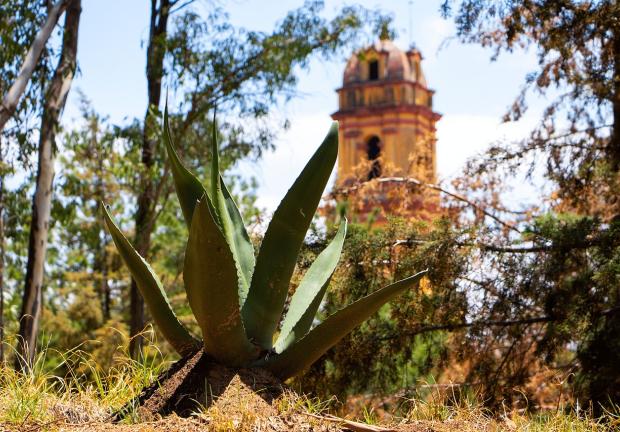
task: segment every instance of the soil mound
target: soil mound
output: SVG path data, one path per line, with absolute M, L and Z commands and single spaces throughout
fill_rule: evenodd
M 120 420 L 129 413 L 136 411 L 141 419 L 152 420 L 174 413 L 184 418 L 211 407 L 210 412 L 224 412 L 233 416 L 256 412 L 268 416 L 271 412 L 276 413 L 271 403 L 284 392 L 284 385 L 269 372 L 261 369 L 234 369 L 225 367 L 217 363 L 202 350 L 178 360 L 150 386 L 144 389 L 140 395 L 132 400 L 114 415 L 114 420 Z

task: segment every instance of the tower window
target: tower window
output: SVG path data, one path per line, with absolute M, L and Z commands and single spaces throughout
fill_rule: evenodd
M 373 136 L 368 140 L 367 147 L 367 157 L 370 162 L 371 160 L 371 166 L 370 170 L 368 174 L 368 180 L 379 177 L 381 174 L 381 165 L 379 160 L 381 152 L 380 140 L 378 136 Z
M 376 60 L 371 60 L 369 63 L 369 80 L 378 80 L 379 78 L 379 62 Z

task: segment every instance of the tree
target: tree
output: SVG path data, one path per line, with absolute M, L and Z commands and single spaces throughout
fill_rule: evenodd
M 60 59 L 46 92 L 42 118 L 38 152 L 38 167 L 35 190 L 32 205 L 32 215 L 28 253 L 28 259 L 21 314 L 16 368 L 23 369 L 32 363 L 35 353 L 41 309 L 41 299 L 44 274 L 45 257 L 52 201 L 52 190 L 54 170 L 54 148 L 59 121 L 76 69 L 78 33 L 81 10 L 81 0 L 72 0 L 66 14 Z
M 96 113 L 85 96 L 81 95 L 81 119 L 71 129 L 59 136 L 57 165 L 59 174 L 54 180 L 54 199 L 50 218 L 49 245 L 46 255 L 46 280 L 43 301 L 40 336 L 45 338 L 47 344 L 62 354 L 78 348 L 96 358 L 98 366 L 104 370 L 113 365 L 117 353 L 127 348 L 127 334 L 122 318 L 127 304 L 126 297 L 119 295 L 119 291 L 128 289 L 128 283 L 119 286 L 119 281 L 127 281 L 126 275 L 103 224 L 101 212 L 101 202 L 114 203 L 114 210 L 124 214 L 123 221 L 129 216 L 122 201 L 128 196 L 134 177 L 134 171 L 139 162 L 139 156 L 126 139 L 119 136 L 106 118 Z M 48 350 L 45 357 L 47 366 L 57 368 L 61 374 L 66 368 L 63 359 Z
M 150 246 L 150 236 L 155 224 L 156 185 L 152 178 L 155 161 L 155 150 L 158 139 L 156 134 L 157 118 L 156 114 L 159 108 L 162 88 L 162 80 L 164 73 L 164 60 L 166 52 L 167 29 L 170 10 L 177 2 L 169 0 L 151 0 L 151 11 L 147 55 L 147 64 L 146 71 L 148 94 L 147 107 L 144 120 L 142 150 L 142 162 L 144 174 L 138 197 L 138 205 L 135 216 L 135 235 L 134 246 L 140 255 L 147 256 Z M 144 302 L 138 290 L 136 282 L 132 278 L 130 296 L 130 334 L 132 338 L 130 344 L 130 353 L 136 359 L 141 352 L 142 338 L 140 334 L 143 330 L 145 322 L 144 311 Z
M 511 52 L 525 46 L 536 49 L 539 67 L 526 77 L 525 86 L 505 117 L 506 121 L 518 119 L 526 111 L 529 91 L 549 96 L 552 100 L 538 125 L 528 138 L 519 143 L 493 146 L 483 158 L 470 161 L 459 186 L 466 189 L 481 179 L 486 184 L 508 179 L 519 172 L 519 166 L 527 163 L 529 177 L 539 166 L 554 189 L 549 206 L 533 212 L 517 230 L 521 233 L 494 237 L 504 243 L 522 242 L 525 246 L 481 248 L 480 256 L 496 273 L 476 281 L 502 295 L 490 310 L 517 318 L 540 312 L 540 322 L 517 326 L 516 331 L 498 328 L 489 335 L 504 342 L 506 354 L 495 360 L 491 355 L 481 356 L 472 372 L 479 377 L 494 370 L 494 377 L 503 376 L 507 385 L 524 383 L 528 378 L 528 365 L 545 365 L 577 372 L 576 389 L 597 408 L 620 398 L 620 377 L 612 365 L 619 361 L 617 328 L 620 321 L 620 297 L 617 287 L 619 246 L 617 193 L 620 177 L 620 24 L 617 19 L 620 9 L 616 1 L 513 0 L 507 1 L 445 0 L 442 5 L 444 16 L 454 16 L 460 40 L 493 48 L 495 59 L 501 52 Z M 497 196 L 489 201 L 508 215 Z M 501 380 L 497 380 L 492 393 L 501 393 Z
M 448 0 L 443 2 L 443 15 L 455 18 L 458 38 L 493 49 L 493 57 L 527 47 L 537 51 L 538 68 L 526 76 L 524 88 L 505 115 L 505 121 L 517 120 L 525 113 L 531 92 L 546 95 L 551 101 L 535 130 L 524 141 L 495 144 L 481 157 L 469 160 L 462 176 L 454 180 L 452 186 L 426 185 L 416 179 L 405 178 L 389 180 L 442 192 L 444 212 L 452 218 L 450 231 L 433 230 L 430 235 L 419 232 L 377 243 L 364 239 L 362 250 L 389 251 L 390 244 L 399 244 L 413 260 L 426 248 L 441 247 L 445 256 L 432 264 L 430 298 L 419 299 L 430 308 L 423 314 L 413 308 L 404 314 L 409 321 L 399 321 L 391 310 L 375 324 L 389 330 L 398 321 L 400 330 L 382 340 L 366 339 L 359 333 L 343 346 L 349 352 L 334 350 L 307 378 L 312 386 L 321 381 L 335 391 L 383 390 L 385 382 L 392 393 L 396 386 L 393 372 L 402 373 L 402 359 L 411 359 L 408 345 L 419 335 L 439 332 L 445 336 L 446 352 L 433 362 L 437 379 L 457 380 L 465 391 L 475 386 L 487 404 L 496 408 L 505 403 L 544 407 L 577 400 L 591 402 L 596 411 L 620 398 L 619 351 L 620 294 L 618 288 L 620 241 L 618 234 L 618 155 L 620 54 L 617 1 L 596 1 L 514 0 L 508 1 Z M 554 192 L 535 207 L 518 206 L 506 192 L 518 174 L 537 181 L 541 171 Z M 369 256 L 361 252 L 349 265 L 363 268 L 347 276 L 352 281 L 366 281 Z M 432 278 L 451 270 L 452 289 L 442 289 Z M 454 269 L 443 267 L 458 255 L 462 261 Z M 353 351 L 362 361 L 352 361 L 347 355 Z M 560 377 L 562 384 L 552 388 L 553 377 Z M 459 295 L 460 301 L 450 306 L 454 295 Z M 347 381 L 356 374 L 362 377 L 357 381 Z M 393 230 L 389 225 L 383 236 Z
M 366 394 L 381 395 L 410 394 L 410 387 L 424 379 L 432 382 L 433 376 L 443 372 L 447 356 L 448 338 L 447 333 L 424 331 L 431 323 L 440 322 L 445 324 L 461 322 L 467 310 L 467 302 L 464 293 L 458 291 L 458 279 L 466 270 L 469 252 L 458 248 L 455 241 L 459 233 L 451 228 L 448 220 L 440 220 L 434 223 L 390 216 L 383 226 L 372 228 L 365 224 L 350 224 L 340 265 L 332 280 L 321 310 L 326 317 L 348 303 L 363 297 L 414 269 L 428 268 L 429 272 L 415 289 L 406 291 L 398 300 L 387 306 L 335 346 L 301 378 L 295 384 L 303 390 L 328 398 L 335 395 L 343 402 L 348 395 Z M 319 233 L 308 246 L 304 257 L 299 264 L 299 273 L 303 271 L 326 240 Z
M 50 7 L 49 11 L 36 2 L 26 1 L 24 2 L 7 2 L 0 5 L 0 43 L 3 48 L 0 54 L 0 94 L 4 95 L 0 109 L 0 360 L 4 358 L 4 337 L 5 263 L 6 243 L 5 239 L 6 219 L 10 216 L 6 207 L 5 179 L 12 173 L 14 161 L 9 159 L 11 143 L 17 144 L 17 151 L 13 152 L 24 164 L 30 147 L 27 139 L 33 129 L 28 120 L 38 115 L 41 105 L 39 96 L 50 74 L 49 57 L 50 49 L 46 43 L 61 14 L 67 6 L 68 1 L 60 1 Z M 6 125 L 10 118 L 14 126 L 7 130 Z
M 441 6 L 445 16 L 454 15 L 458 36 L 465 42 L 480 44 L 494 49 L 494 59 L 503 52 L 511 52 L 527 46 L 536 50 L 539 68 L 526 76 L 524 88 L 504 117 L 506 121 L 519 119 L 527 109 L 528 91 L 553 97 L 538 126 L 533 130 L 530 137 L 517 145 L 492 147 L 488 153 L 488 157 L 469 167 L 469 174 L 507 167 L 513 174 L 519 164 L 532 162 L 538 154 L 546 158 L 545 172 L 548 179 L 557 185 L 558 198 L 579 212 L 611 216 L 618 212 L 615 205 L 610 206 L 613 192 L 608 190 L 620 165 L 620 26 L 615 18 L 620 10 L 615 1 L 512 0 L 507 2 L 470 0 L 459 1 L 445 0 Z M 592 207 L 599 200 L 600 206 Z

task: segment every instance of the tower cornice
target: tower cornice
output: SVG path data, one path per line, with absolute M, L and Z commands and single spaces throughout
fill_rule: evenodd
M 442 118 L 441 114 L 433 111 L 431 108 L 420 105 L 389 105 L 362 106 L 348 109 L 341 109 L 331 114 L 331 118 L 338 121 L 353 117 L 384 117 L 390 114 L 397 114 L 408 113 L 422 116 L 436 122 Z

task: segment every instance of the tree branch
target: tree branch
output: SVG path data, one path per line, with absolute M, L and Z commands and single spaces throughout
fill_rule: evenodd
M 536 253 L 545 252 L 553 250 L 553 247 L 545 245 L 526 247 L 516 247 L 495 245 L 479 242 L 455 242 L 455 245 L 459 247 L 476 247 L 484 251 L 504 253 Z M 409 239 L 399 239 L 390 245 L 393 247 L 404 245 L 406 246 L 421 245 L 427 244 L 433 242 L 429 240 Z M 591 246 L 591 243 L 581 245 L 584 248 Z
M 482 320 L 457 323 L 430 325 L 425 325 L 421 324 L 418 328 L 408 332 L 400 332 L 396 334 L 389 335 L 379 338 L 379 340 L 389 340 L 404 336 L 413 336 L 434 331 L 456 331 L 464 328 L 479 327 L 506 327 L 518 325 L 529 325 L 539 323 L 552 322 L 561 320 L 561 317 L 547 315 L 543 316 L 508 320 Z M 620 311 L 620 306 L 603 310 L 595 316 L 598 317 L 605 317 L 611 315 Z
M 557 317 L 547 316 L 542 316 L 540 317 L 536 317 L 511 320 L 485 320 L 448 324 L 426 325 L 422 325 L 415 329 L 409 332 L 399 332 L 399 333 L 382 337 L 380 340 L 389 340 L 404 336 L 414 336 L 425 333 L 436 331 L 453 331 L 468 328 L 481 326 L 484 327 L 504 327 L 518 325 L 527 325 L 537 323 L 557 321 Z
M 455 192 L 447 190 L 436 184 L 426 183 L 412 177 L 386 177 L 373 180 L 379 183 L 397 183 L 414 185 L 434 190 L 449 196 L 459 201 L 463 202 L 479 211 L 488 217 L 494 220 L 503 226 L 520 234 L 522 232 L 514 225 L 504 221 L 481 206 L 470 200 L 466 197 Z M 359 183 L 352 186 L 335 189 L 332 195 L 342 194 L 346 195 L 362 187 L 363 183 Z
M 59 0 L 54 6 L 50 8 L 48 16 L 44 24 L 36 36 L 25 57 L 21 68 L 17 77 L 5 95 L 0 106 L 0 133 L 8 121 L 13 115 L 16 109 L 20 99 L 24 92 L 38 62 L 42 52 L 52 32 L 58 21 L 60 16 L 65 10 L 69 4 L 69 0 Z

